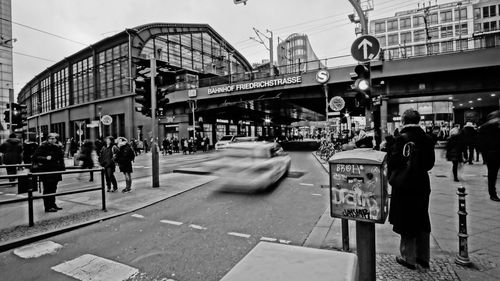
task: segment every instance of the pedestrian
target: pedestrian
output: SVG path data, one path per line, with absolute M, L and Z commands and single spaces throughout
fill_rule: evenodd
M 210 140 L 208 136 L 206 136 L 204 140 L 205 151 L 208 151 L 210 148 Z
M 70 141 L 70 157 L 73 157 L 78 150 L 78 143 L 73 139 L 75 138 L 71 138 Z
M 94 144 L 94 147 L 97 154 L 98 157 L 100 153 L 100 152 L 102 149 L 103 145 L 104 145 L 101 137 L 97 138 Z
M 179 149 L 179 141 L 177 137 L 176 137 L 172 140 L 174 153 L 178 153 L 180 152 Z
M 124 174 L 125 178 L 126 186 L 122 191 L 124 193 L 131 192 L 131 183 L 132 185 L 131 173 L 133 172 L 132 167 L 132 163 L 135 159 L 135 155 L 132 149 L 125 137 L 119 137 L 117 140 L 118 150 L 115 156 L 114 161 L 118 164 L 120 171 Z
M 145 140 L 144 138 L 143 142 L 144 152 L 147 153 L 149 152 L 149 144 L 146 138 Z
M 31 164 L 32 162 L 32 157 L 38 146 L 36 142 L 28 141 L 30 140 L 26 139 L 24 144 L 23 145 L 23 160 L 24 164 Z
M 93 143 L 89 140 L 85 140 L 81 148 L 79 155 L 79 159 L 77 160 L 81 161 L 81 165 L 80 165 L 82 169 L 93 169 L 94 167 L 94 161 L 92 157 L 92 152 L 94 151 L 94 147 Z M 93 182 L 94 178 L 93 175 L 93 171 L 90 172 L 90 177 L 89 182 Z M 78 179 L 81 179 L 81 173 L 78 177 Z
M 500 199 L 497 194 L 496 187 L 496 182 L 500 164 L 500 112 L 498 110 L 488 114 L 486 123 L 481 126 L 479 130 L 479 147 L 483 157 L 483 159 L 486 163 L 488 174 L 488 191 L 491 200 L 500 202 Z
M 115 144 L 114 139 L 111 135 L 105 138 L 105 146 L 101 150 L 99 160 L 100 165 L 104 168 L 105 178 L 106 183 L 108 192 L 113 192 L 117 191 L 117 183 L 116 179 L 114 175 L 115 169 L 115 163 L 113 159 L 115 154 L 119 151 Z
M 17 137 L 15 133 L 11 133 L 8 139 L 0 145 L 0 152 L 3 153 L 3 164 L 8 165 L 17 165 L 21 164 L 22 160 L 22 155 L 23 149 L 21 141 Z M 17 175 L 17 166 L 12 167 L 7 167 L 6 169 L 8 175 Z M 17 178 L 13 177 L 9 177 L 9 182 L 15 182 Z M 12 186 L 16 186 L 13 183 Z
M 395 259 L 398 263 L 410 269 L 416 269 L 417 264 L 424 268 L 429 268 L 430 250 L 429 242 L 431 229 L 428 210 L 430 193 L 430 184 L 428 172 L 434 165 L 435 157 L 433 139 L 425 133 L 419 125 L 421 118 L 419 112 L 413 109 L 408 109 L 403 114 L 401 119 L 403 126 L 400 131 L 400 135 L 396 137 L 395 142 L 388 153 L 388 174 L 392 189 L 389 217 L 389 221 L 393 226 L 393 231 L 401 235 L 400 250 L 401 255 Z
M 187 154 L 188 146 L 189 145 L 187 140 L 186 138 L 182 138 L 181 141 L 181 148 L 183 152 L 184 155 Z
M 458 168 L 462 161 L 462 153 L 464 146 L 462 140 L 462 136 L 457 128 L 454 128 L 449 131 L 450 136 L 447 140 L 446 149 L 446 156 L 447 160 L 452 162 L 452 171 L 455 182 L 459 182 L 458 175 Z
M 461 132 L 463 138 L 464 146 L 464 163 L 467 162 L 471 165 L 473 164 L 474 154 L 474 150 L 477 133 L 474 127 L 472 122 L 467 122 L 465 126 L 463 128 Z
M 48 172 L 61 171 L 65 170 L 64 159 L 64 151 L 58 143 L 58 139 L 59 135 L 55 133 L 49 133 L 47 140 L 42 143 L 35 152 L 33 157 L 32 172 Z M 56 193 L 58 182 L 62 180 L 61 174 L 51 174 L 49 175 L 42 175 L 38 177 L 43 184 L 43 195 Z M 55 196 L 43 197 L 45 212 L 56 212 L 63 209 L 61 207 L 57 206 Z
M 165 137 L 162 142 L 163 155 L 166 155 L 170 149 L 170 142 L 167 137 Z

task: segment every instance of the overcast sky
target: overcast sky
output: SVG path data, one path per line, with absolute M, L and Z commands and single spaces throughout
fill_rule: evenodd
M 34 76 L 51 65 L 76 52 L 88 45 L 126 29 L 151 22 L 182 23 L 206 23 L 210 25 L 248 59 L 251 63 L 258 62 L 269 57 L 267 50 L 260 44 L 247 38 L 254 35 L 252 28 L 254 27 L 264 32 L 268 29 L 274 31 L 275 37 L 285 38 L 292 33 L 296 32 L 308 34 L 313 48 L 319 58 L 325 58 L 348 54 L 350 46 L 355 37 L 353 25 L 346 16 L 354 11 L 347 0 L 248 0 L 247 5 L 235 5 L 232 0 L 89 0 L 82 1 L 69 0 L 12 0 L 13 30 L 13 37 L 19 39 L 14 44 L 14 52 L 39 57 L 47 60 L 38 59 L 14 53 L 14 86 L 16 94 Z M 375 10 L 368 15 L 373 19 L 393 15 L 397 11 L 417 8 L 418 0 L 374 0 Z M 84 44 L 79 44 L 24 27 L 19 24 L 31 26 Z M 339 59 L 333 63 L 339 65 L 351 63 L 351 59 Z M 449 0 L 439 0 L 438 4 L 449 2 Z

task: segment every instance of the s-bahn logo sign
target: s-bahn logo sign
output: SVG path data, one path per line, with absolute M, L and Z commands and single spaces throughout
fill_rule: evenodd
M 233 84 L 223 86 L 213 87 L 208 89 L 208 95 L 227 93 L 239 91 L 258 89 L 269 88 L 279 86 L 298 84 L 302 84 L 302 77 L 299 75 L 294 76 L 279 78 L 265 80 L 245 83 Z

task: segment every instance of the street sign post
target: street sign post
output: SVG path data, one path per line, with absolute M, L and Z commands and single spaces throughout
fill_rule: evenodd
M 101 117 L 101 121 L 103 125 L 111 125 L 113 120 L 113 118 L 109 115 L 105 115 Z
M 377 56 L 380 51 L 380 44 L 378 40 L 374 36 L 368 35 L 364 35 L 357 38 L 353 43 L 351 47 L 351 54 L 353 58 L 360 62 L 369 62 Z

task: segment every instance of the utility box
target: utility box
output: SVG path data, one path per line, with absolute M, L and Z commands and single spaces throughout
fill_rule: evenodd
M 330 198 L 331 216 L 344 219 L 377 223 L 384 223 L 388 212 L 387 168 L 386 157 L 386 153 L 371 149 L 358 149 L 337 153 L 329 159 L 330 183 Z

